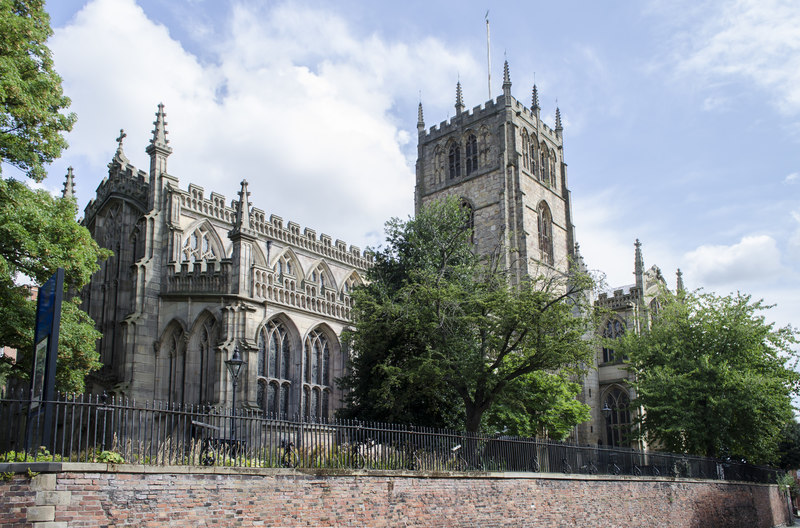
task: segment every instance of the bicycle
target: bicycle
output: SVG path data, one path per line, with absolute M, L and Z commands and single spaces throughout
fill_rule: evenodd
M 282 439 L 280 443 L 280 449 L 282 450 L 282 454 L 280 458 L 280 463 L 283 468 L 296 468 L 299 464 L 299 455 L 292 441 L 284 439 Z
M 561 467 L 562 471 L 564 474 L 568 474 L 572 473 L 572 468 L 570 464 L 568 462 L 566 458 L 562 458 L 561 463 Z
M 451 449 L 450 459 L 448 463 L 449 468 L 454 471 L 468 471 L 469 465 L 466 461 L 461 454 L 462 444 L 458 444 Z
M 620 467 L 615 463 L 615 458 L 613 453 L 609 462 L 607 466 L 607 474 L 612 475 L 619 475 L 622 471 Z
M 597 468 L 591 460 L 589 460 L 587 464 L 582 465 L 579 469 L 580 473 L 595 475 L 599 472 Z
M 531 458 L 528 463 L 528 470 L 531 472 L 539 472 L 540 470 L 540 465 L 538 459 L 538 457 L 535 453 Z

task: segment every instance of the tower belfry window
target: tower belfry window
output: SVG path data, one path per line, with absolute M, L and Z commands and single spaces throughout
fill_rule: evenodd
M 541 202 L 537 211 L 538 221 L 539 238 L 540 260 L 546 264 L 553 265 L 554 261 L 553 248 L 552 217 L 549 208 L 545 202 Z
M 449 178 L 453 179 L 457 178 L 461 176 L 461 169 L 460 148 L 458 144 L 452 144 L 449 150 Z
M 466 176 L 478 170 L 478 150 L 476 135 L 472 134 L 467 138 L 466 145 Z

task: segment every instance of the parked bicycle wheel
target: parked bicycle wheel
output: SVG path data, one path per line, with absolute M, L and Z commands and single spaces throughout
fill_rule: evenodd
M 283 454 L 281 459 L 281 463 L 282 467 L 287 468 L 296 468 L 299 463 L 299 457 L 297 451 L 296 451 L 290 447 L 289 449 L 285 450 Z
M 572 472 L 572 468 L 565 458 L 564 458 L 561 465 L 562 473 L 567 474 L 573 473 Z
M 537 457 L 532 457 L 529 462 L 528 465 L 528 470 L 531 472 L 538 472 L 540 471 L 540 467 L 539 462 Z
M 352 454 L 350 461 L 350 464 L 353 469 L 363 469 L 366 464 L 366 460 L 363 454 L 357 452 Z
M 632 472 L 634 476 L 642 476 L 642 472 L 641 468 L 636 465 L 633 466 L 633 470 Z

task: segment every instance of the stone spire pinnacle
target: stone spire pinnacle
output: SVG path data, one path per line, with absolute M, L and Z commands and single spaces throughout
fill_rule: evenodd
M 423 115 L 423 109 L 422 104 L 420 101 L 418 108 L 418 119 L 417 126 L 418 132 L 422 133 L 425 129 L 425 125 Z
M 536 84 L 533 85 L 532 94 L 532 104 L 531 109 L 535 111 L 540 109 L 538 90 Z
M 68 167 L 63 190 L 62 193 L 62 197 L 67 198 L 75 198 L 74 187 L 74 183 L 73 166 Z
M 248 185 L 247 180 L 243 180 L 241 183 L 241 189 L 238 194 L 239 196 L 238 207 L 234 226 L 234 230 L 251 230 L 250 217 L 250 209 Z
M 640 296 L 643 296 L 644 280 L 644 262 L 641 247 L 641 243 L 638 238 L 635 241 L 635 271 L 634 271 L 636 283 L 636 287 L 638 288 Z
M 504 63 L 503 86 L 502 84 L 505 102 L 505 106 L 511 106 L 511 88 L 512 84 L 510 79 L 509 66 L 508 62 L 506 59 Z
M 686 291 L 685 290 L 683 279 L 683 274 L 680 269 L 679 267 L 676 274 L 677 278 L 677 284 L 676 289 L 678 293 L 682 293 Z
M 456 110 L 456 115 L 460 114 L 464 111 L 465 107 L 463 100 L 462 88 L 459 80 L 457 83 L 456 100 L 455 108 Z
M 166 137 L 167 133 L 166 128 L 167 123 L 165 120 L 166 114 L 164 111 L 164 107 L 163 103 L 159 103 L 157 112 L 156 113 L 156 119 L 153 123 L 155 127 L 153 131 L 153 136 L 150 143 L 150 146 L 171 152 L 171 148 L 167 146 L 169 142 Z
M 555 116 L 555 129 L 556 133 L 560 136 L 563 130 L 562 122 L 561 117 L 560 110 L 557 105 Z

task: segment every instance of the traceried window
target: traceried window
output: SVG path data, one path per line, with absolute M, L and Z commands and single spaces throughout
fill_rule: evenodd
M 538 179 L 540 177 L 538 172 L 539 164 L 537 160 L 538 152 L 537 145 L 537 141 L 535 136 L 531 137 L 530 148 L 531 170 L 534 177 Z
M 182 247 L 182 259 L 189 262 L 215 260 L 217 256 L 214 251 L 211 241 L 210 235 L 206 228 L 200 227 L 187 236 Z
M 216 390 L 217 372 L 216 354 L 214 350 L 214 337 L 215 321 L 212 317 L 205 321 L 200 330 L 199 343 L 200 375 L 199 385 L 200 391 L 200 404 L 213 404 L 217 398 Z
M 448 158 L 449 164 L 449 178 L 453 179 L 457 178 L 461 176 L 461 160 L 460 147 L 457 143 L 450 146 Z
M 476 135 L 472 134 L 468 136 L 466 143 L 466 175 L 469 175 L 478 170 L 478 147 Z
M 276 268 L 277 273 L 279 277 L 285 276 L 295 276 L 295 267 L 291 259 L 288 255 L 284 255 L 279 258 Z
M 461 209 L 464 213 L 465 221 L 464 228 L 469 231 L 469 237 L 470 243 L 474 243 L 474 211 L 472 205 L 466 200 L 462 199 L 461 204 Z
M 258 342 L 258 374 L 263 378 L 258 386 L 257 403 L 264 412 L 276 414 L 280 413 L 287 414 L 289 410 L 289 403 L 291 382 L 290 378 L 292 357 L 291 342 L 290 336 L 285 325 L 279 321 L 271 320 L 260 332 Z
M 541 181 L 547 185 L 549 185 L 550 181 L 549 170 L 549 162 L 547 152 L 545 148 L 540 148 L 540 161 Z
M 527 131 L 523 130 L 522 135 L 522 152 L 523 168 L 528 169 L 530 168 L 529 155 L 530 141 L 528 136 Z
M 357 274 L 353 273 L 343 282 L 342 292 L 349 295 L 353 290 L 358 285 L 362 284 Z
M 553 246 L 552 217 L 549 208 L 545 202 L 541 202 L 537 211 L 538 221 L 539 238 L 540 260 L 546 264 L 553 265 L 554 261 Z
M 611 319 L 607 322 L 603 332 L 603 339 L 618 339 L 624 334 L 625 328 L 622 322 L 617 319 Z M 605 343 L 602 349 L 603 359 L 603 363 L 612 363 L 621 358 L 616 358 L 614 349 L 609 347 L 609 343 Z
M 549 169 L 550 185 L 555 188 L 557 184 L 556 161 L 556 156 L 554 151 L 551 151 L 549 158 Z
M 314 419 L 327 419 L 329 415 L 329 396 L 331 389 L 330 343 L 325 334 L 317 330 L 312 330 L 306 339 L 304 345 L 304 386 L 303 390 L 304 400 L 303 412 L 306 417 Z
M 607 445 L 611 447 L 630 447 L 629 435 L 631 423 L 630 400 L 626 391 L 618 387 L 615 387 L 608 392 L 603 404 L 603 413 L 605 414 L 606 426 L 606 437 Z

